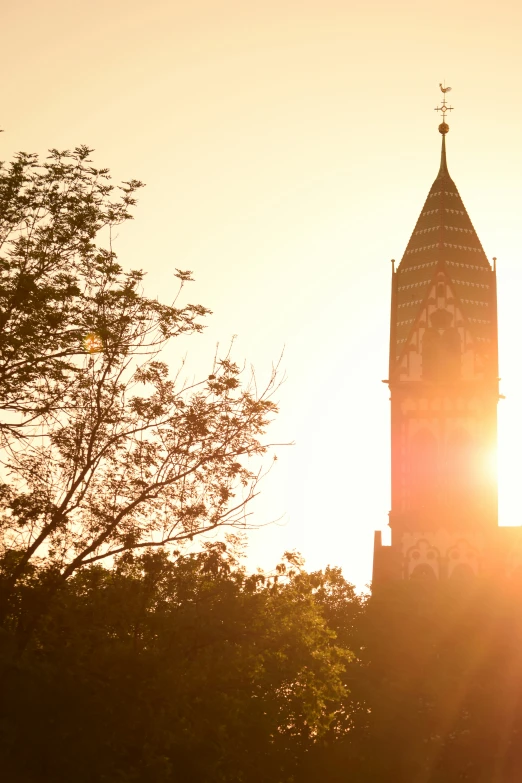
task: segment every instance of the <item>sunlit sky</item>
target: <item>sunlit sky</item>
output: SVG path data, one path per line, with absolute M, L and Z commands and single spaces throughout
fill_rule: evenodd
M 250 564 L 271 567 L 285 549 L 300 549 L 311 568 L 340 564 L 348 578 L 362 588 L 371 578 L 373 530 L 386 527 L 390 502 L 388 389 L 380 381 L 387 377 L 391 257 L 400 259 L 438 168 L 440 143 L 434 107 L 440 102 L 439 81 L 453 86 L 447 161 L 488 257 L 498 256 L 500 355 L 503 399 L 499 406 L 500 523 L 520 524 L 520 444 L 522 440 L 520 320 L 522 220 L 522 104 L 520 97 L 522 6 L 514 2 L 330 0 L 147 0 L 2 1 L 0 157 L 7 160 L 18 150 L 42 152 L 51 147 L 65 149 L 84 143 L 95 148 L 94 163 L 110 167 L 115 181 L 137 177 L 147 183 L 132 223 L 121 228 L 115 247 L 124 266 L 147 270 L 147 292 L 167 300 L 175 292 L 173 268 L 192 269 L 196 278 L 186 295 L 214 311 L 205 334 L 173 346 L 167 358 L 175 366 L 186 350 L 191 373 L 206 373 L 218 342 L 224 347 L 235 334 L 235 358 L 254 364 L 260 382 L 284 348 L 283 366 L 287 379 L 277 396 L 281 411 L 268 436 L 272 441 L 295 441 L 295 446 L 278 449 L 279 462 L 265 481 L 251 521 L 263 524 L 282 516 L 281 522 L 250 535 Z

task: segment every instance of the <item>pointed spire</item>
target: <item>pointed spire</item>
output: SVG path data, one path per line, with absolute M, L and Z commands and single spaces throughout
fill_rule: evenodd
M 449 172 L 447 166 L 446 152 L 445 137 L 446 134 L 441 131 L 442 135 L 441 160 L 439 171 L 436 179 L 443 177 L 450 177 Z
M 437 179 L 445 176 L 449 177 L 449 173 L 447 167 L 446 154 L 445 137 L 449 130 L 449 126 L 446 121 L 446 113 L 453 110 L 453 107 L 447 105 L 446 93 L 451 91 L 451 87 L 439 84 L 440 89 L 443 94 L 442 104 L 434 109 L 442 115 L 442 122 L 439 126 L 438 129 L 442 136 L 441 163 Z
M 435 111 L 439 112 L 442 118 L 442 122 L 439 126 L 439 131 L 444 135 L 449 131 L 449 127 L 446 122 L 446 115 L 449 110 L 450 113 L 453 109 L 453 107 L 448 105 L 446 95 L 453 88 L 444 86 L 442 84 L 439 84 L 440 89 L 443 94 L 443 99 L 440 106 L 435 107 Z
M 436 275 L 442 271 L 450 282 L 454 296 L 468 322 L 469 329 L 479 342 L 491 342 L 492 319 L 490 313 L 491 294 L 488 273 L 491 268 L 456 186 L 448 172 L 445 138 L 450 129 L 445 117 L 452 107 L 447 104 L 446 94 L 452 89 L 441 84 L 440 88 L 444 96 L 441 105 L 435 109 L 442 114 L 439 130 L 442 136 L 440 167 L 418 219 L 401 261 L 394 273 L 394 299 L 392 309 L 392 341 L 395 345 L 390 361 L 390 374 L 393 362 L 398 362 L 408 349 L 410 337 L 430 293 Z

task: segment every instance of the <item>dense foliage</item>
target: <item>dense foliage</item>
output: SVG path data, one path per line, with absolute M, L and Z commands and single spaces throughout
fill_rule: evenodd
M 297 559 L 289 555 L 272 576 L 247 574 L 226 544 L 212 544 L 199 554 L 178 556 L 173 563 L 163 552 L 124 557 L 112 571 L 97 565 L 80 571 L 63 587 L 19 661 L 4 657 L 2 671 L 0 763 L 10 781 L 39 782 L 146 781 L 150 783 L 173 781 L 290 781 L 308 747 L 329 730 L 332 721 L 344 722 L 345 672 L 351 665 L 352 654 L 337 639 L 333 626 L 344 625 L 360 611 L 360 602 L 336 570 L 312 574 L 304 573 Z M 37 572 L 18 591 L 16 626 L 44 588 Z M 346 616 L 334 618 L 341 608 Z
M 296 556 L 288 556 L 273 574 L 247 574 L 230 545 L 215 543 L 196 554 L 168 558 L 164 553 L 126 554 L 112 570 L 97 564 L 77 572 L 58 593 L 20 659 L 11 654 L 17 640 L 11 630 L 24 623 L 45 591 L 45 575 L 36 570 L 19 583 L 8 624 L 1 637 L 0 763 L 11 783 L 142 781 L 146 783 L 222 783 L 236 781 L 284 783 L 367 783 L 518 783 L 522 766 L 522 642 L 521 589 L 479 581 L 444 588 L 416 583 L 395 585 L 363 601 L 335 568 L 308 574 Z
M 245 505 L 255 496 L 259 467 L 256 458 L 267 450 L 261 438 L 276 406 L 269 398 L 275 383 L 275 370 L 264 388 L 242 380 L 240 369 L 227 354 L 210 363 L 208 375 L 188 386 L 175 377 L 158 355 L 170 339 L 199 332 L 206 309 L 198 305 L 177 306 L 174 290 L 171 304 L 164 304 L 142 293 L 143 271 L 123 272 L 112 245 L 113 227 L 129 219 L 139 182 L 131 181 L 114 190 L 106 170 L 94 169 L 83 146 L 71 152 L 53 151 L 43 162 L 33 155 L 20 154 L 11 166 L 0 166 L 0 474 L 0 556 L 2 563 L 0 586 L 0 626 L 4 621 L 17 585 L 36 563 L 48 570 L 47 589 L 49 597 L 78 569 L 129 550 L 159 547 L 225 526 L 246 527 Z M 181 287 L 190 280 L 190 273 L 176 270 Z

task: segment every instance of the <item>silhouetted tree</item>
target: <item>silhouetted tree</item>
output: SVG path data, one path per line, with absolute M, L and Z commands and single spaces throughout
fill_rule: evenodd
M 268 399 L 276 381 L 276 370 L 259 393 L 254 382 L 241 386 L 240 369 L 228 355 L 215 361 L 209 376 L 188 386 L 172 378 L 158 354 L 173 337 L 202 330 L 198 319 L 209 312 L 199 305 L 165 305 L 142 294 L 142 271 L 123 272 L 112 247 L 111 229 L 129 218 L 139 181 L 124 182 L 118 198 L 108 180 L 108 172 L 91 167 L 88 148 L 82 147 L 71 153 L 54 151 L 41 163 L 35 155 L 20 154 L 11 166 L 0 169 L 0 385 L 2 484 L 0 488 L 0 624 L 5 617 L 16 585 L 34 561 L 46 569 L 49 596 L 78 569 L 129 550 L 159 547 L 225 526 L 245 526 L 245 506 L 257 492 L 258 468 L 249 460 L 267 449 L 260 439 L 276 406 Z M 190 272 L 176 271 L 181 285 L 190 280 Z
M 123 555 L 112 570 L 94 565 L 77 572 L 61 590 L 39 626 L 22 660 L 8 666 L 0 708 L 0 765 L 10 783 L 42 783 L 146 781 L 150 783 L 236 781 L 290 783 L 308 749 L 327 732 L 345 700 L 344 674 L 351 668 L 351 653 L 340 645 L 331 619 L 344 609 L 348 618 L 360 612 L 360 601 L 336 570 L 306 574 L 297 558 L 289 554 L 272 575 L 245 573 L 229 543 L 208 544 L 199 554 L 178 556 L 174 563 L 162 552 Z M 20 619 L 45 587 L 37 570 L 17 588 L 17 600 L 12 610 Z

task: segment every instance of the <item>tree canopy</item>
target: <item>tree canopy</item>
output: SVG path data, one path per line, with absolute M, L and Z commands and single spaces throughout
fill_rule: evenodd
M 197 304 L 178 305 L 179 290 L 168 305 L 144 295 L 142 270 L 124 271 L 118 262 L 112 240 L 113 227 L 130 219 L 140 182 L 131 180 L 114 189 L 107 170 L 92 167 L 87 147 L 79 147 L 72 152 L 52 150 L 43 162 L 35 155 L 19 154 L 11 165 L 0 167 L 0 458 L 2 463 L 0 493 L 0 624 L 17 583 L 35 562 L 47 570 L 49 594 L 80 568 L 131 549 L 157 548 L 226 526 L 246 526 L 245 505 L 255 496 L 259 467 L 254 459 L 266 451 L 262 436 L 277 407 L 270 398 L 276 384 L 276 369 L 262 389 L 248 379 L 229 355 L 217 356 L 205 377 L 188 385 L 161 360 L 160 352 L 171 339 L 200 332 L 207 309 Z M 173 270 L 182 288 L 191 278 L 189 271 Z
M 74 573 L 48 605 L 44 572 L 35 567 L 18 586 L 0 642 L 0 764 L 11 783 L 82 781 L 169 783 L 253 781 L 280 783 L 346 782 L 451 783 L 517 783 L 522 765 L 522 683 L 520 587 L 479 580 L 461 587 L 402 583 L 363 600 L 335 568 L 306 573 L 299 558 L 289 553 L 273 573 L 248 573 L 240 560 L 237 541 L 208 544 L 195 554 L 126 551 L 110 569 L 98 562 Z M 13 630 L 31 621 L 35 606 L 44 601 L 45 611 L 20 659 L 10 655 L 10 645 L 17 645 Z
M 123 555 L 112 570 L 96 564 L 76 573 L 63 587 L 33 636 L 22 660 L 11 666 L 2 683 L 0 761 L 9 781 L 43 782 L 142 781 L 149 783 L 208 781 L 291 781 L 307 749 L 339 718 L 345 691 L 344 676 L 354 656 L 337 640 L 332 617 L 341 607 L 355 617 L 361 603 L 336 569 L 308 574 L 297 557 L 289 553 L 273 574 L 248 574 L 237 557 L 237 542 L 207 544 L 199 554 L 178 555 L 174 562 L 163 552 Z M 19 588 L 15 621 L 20 622 L 45 588 L 36 570 L 32 579 Z M 30 753 L 24 752 L 30 736 Z

